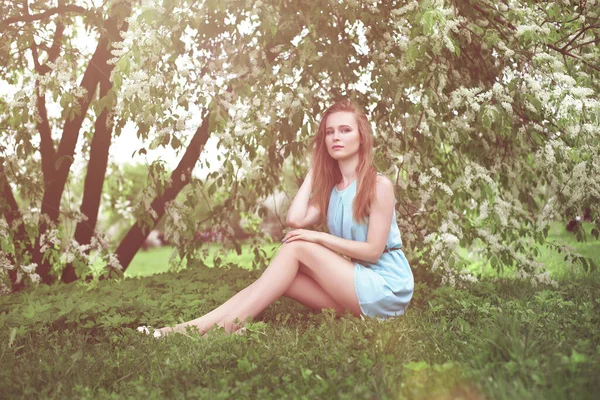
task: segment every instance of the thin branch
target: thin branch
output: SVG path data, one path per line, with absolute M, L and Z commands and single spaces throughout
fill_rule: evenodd
M 65 28 L 64 24 L 59 22 L 56 26 L 56 31 L 53 40 L 52 46 L 47 50 L 48 58 L 45 64 L 39 68 L 41 74 L 45 74 L 49 72 L 51 68 L 46 64 L 50 63 L 54 63 L 58 57 L 60 53 L 60 45 L 63 37 L 63 33 Z
M 569 42 L 562 47 L 562 50 L 566 50 L 573 42 L 587 30 L 589 29 L 589 25 L 588 27 L 584 28 L 577 33 Z
M 548 47 L 564 55 L 564 56 L 568 56 L 572 58 L 574 58 L 582 62 L 586 65 L 595 70 L 600 71 L 600 67 L 594 65 L 588 62 L 579 56 L 576 55 L 557 47 L 552 44 L 547 44 Z
M 593 39 L 589 41 L 579 44 L 575 46 L 568 50 L 571 51 L 572 51 L 579 48 L 589 44 L 596 43 L 600 43 L 600 39 L 596 38 L 598 39 Z
M 38 114 L 41 120 L 41 121 L 37 123 L 37 127 L 40 133 L 40 150 L 42 161 L 42 169 L 44 177 L 44 181 L 48 180 L 52 174 L 56 158 L 56 154 L 54 144 L 51 135 L 51 129 L 49 123 L 46 106 L 45 93 L 42 93 L 39 86 L 39 80 L 36 80 L 36 86 L 35 90 L 37 98 L 36 102 Z

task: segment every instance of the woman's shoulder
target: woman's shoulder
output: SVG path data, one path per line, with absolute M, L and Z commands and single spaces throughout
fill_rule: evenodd
M 382 186 L 385 188 L 393 188 L 393 184 L 390 179 L 386 177 L 386 176 L 379 172 L 377 172 L 376 183 L 377 186 Z
M 394 186 L 391 180 L 382 174 L 378 173 L 376 178 L 375 191 L 375 197 L 379 203 L 379 201 L 385 202 L 389 199 L 393 199 L 394 204 L 395 202 Z

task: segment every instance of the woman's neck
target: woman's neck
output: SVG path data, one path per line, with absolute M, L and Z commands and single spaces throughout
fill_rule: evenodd
M 338 160 L 338 164 L 342 177 L 342 185 L 346 186 L 353 182 L 357 176 L 358 156 L 345 160 Z

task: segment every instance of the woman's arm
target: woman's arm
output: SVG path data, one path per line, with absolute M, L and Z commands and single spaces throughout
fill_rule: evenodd
M 293 228 L 303 228 L 314 224 L 319 221 L 320 213 L 317 207 L 308 204 L 309 202 L 310 196 L 312 189 L 312 167 L 293 200 L 288 210 L 286 218 L 286 226 Z
M 385 248 L 389 233 L 393 216 L 394 204 L 394 198 L 393 185 L 390 180 L 382 176 L 378 176 L 377 180 L 375 197 L 369 216 L 368 233 L 366 242 L 344 239 L 327 233 L 304 230 L 301 229 L 289 232 L 284 239 L 286 243 L 296 240 L 303 240 L 315 242 L 327 247 L 336 252 L 347 256 L 353 258 L 373 263 L 378 261 Z

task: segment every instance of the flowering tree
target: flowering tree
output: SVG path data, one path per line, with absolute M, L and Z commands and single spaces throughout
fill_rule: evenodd
M 177 247 L 178 256 L 197 260 L 206 255 L 192 239 L 201 224 L 223 225 L 232 208 L 246 215 L 263 212 L 259 202 L 281 184 L 281 167 L 289 161 L 301 179 L 307 166 L 306 150 L 320 112 L 336 98 L 349 95 L 365 108 L 376 130 L 376 166 L 396 184 L 398 222 L 413 266 L 440 271 L 445 282 L 473 278 L 461 272 L 466 263 L 453 250 L 476 245 L 495 268 L 514 264 L 520 276 L 547 280 L 534 243 L 545 243 L 551 219 L 571 219 L 589 207 L 596 239 L 599 232 L 599 150 L 600 104 L 597 99 L 600 67 L 598 2 L 452 1 L 272 1 L 117 0 L 104 2 L 55 0 L 15 3 L 2 0 L 1 79 L 15 90 L 0 100 L 2 213 L 0 262 L 15 285 L 25 275 L 49 283 L 55 275 L 68 282 L 86 274 L 90 250 L 96 248 L 112 270 L 125 269 L 151 228 L 165 214 L 168 239 Z M 180 165 L 170 174 L 159 161 L 151 165 L 151 181 L 132 211 L 137 220 L 113 254 L 102 247 L 102 234 L 95 229 L 110 141 L 129 121 L 151 149 L 168 145 L 182 152 Z M 61 209 L 61 201 L 80 134 L 89 163 L 80 211 Z M 228 198 L 203 221 L 191 221 L 185 217 L 200 199 L 190 193 L 184 201 L 172 201 L 188 183 L 212 195 L 218 187 L 230 188 Z M 223 170 L 211 173 L 211 186 L 191 176 L 193 166 L 206 164 L 201 154 L 208 136 L 216 135 L 227 152 Z M 80 219 L 73 241 L 62 250 L 57 242 L 61 212 Z M 567 260 L 591 267 L 590 261 L 566 250 Z M 96 50 L 90 54 L 80 45 L 81 38 L 97 41 Z M 254 247 L 257 263 L 265 255 Z M 14 190 L 25 205 L 19 209 Z

